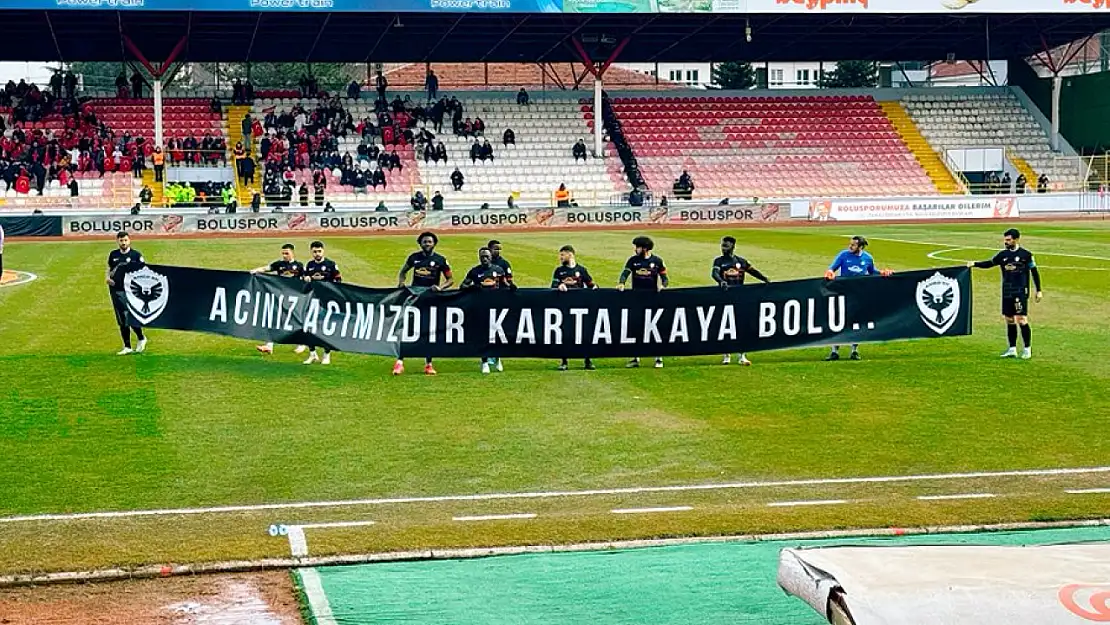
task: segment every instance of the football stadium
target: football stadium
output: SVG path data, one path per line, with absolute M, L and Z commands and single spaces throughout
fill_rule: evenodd
M 1110 117 L 1110 9 L 1095 0 L 716 0 L 712 2 L 549 0 L 7 0 L 0 9 L 0 624 L 375 624 L 1076 624 L 1110 621 L 1110 363 Z

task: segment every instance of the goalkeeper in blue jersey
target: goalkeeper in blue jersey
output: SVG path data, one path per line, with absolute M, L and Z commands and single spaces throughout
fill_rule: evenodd
M 878 270 L 871 254 L 865 250 L 869 242 L 863 237 L 858 235 L 851 238 L 848 249 L 841 251 L 827 269 L 824 276 L 826 280 L 834 280 L 838 275 L 843 278 L 848 277 L 859 277 L 877 275 L 888 276 L 892 274 L 891 270 Z M 836 361 L 840 359 L 839 346 L 834 344 L 830 353 L 824 361 Z M 852 344 L 849 358 L 856 361 L 861 359 L 858 349 L 858 344 Z

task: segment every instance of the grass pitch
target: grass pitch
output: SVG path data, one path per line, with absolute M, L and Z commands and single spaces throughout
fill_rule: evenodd
M 0 289 L 0 516 L 475 493 L 621 488 L 635 486 L 1110 465 L 1110 447 L 1104 434 L 1110 384 L 1110 223 L 1023 224 L 1023 244 L 1037 254 L 1047 299 L 1032 310 L 1034 361 L 1000 361 L 1005 335 L 999 316 L 997 270 L 976 272 L 974 336 L 863 346 L 863 362 L 824 363 L 824 349 L 752 354 L 755 367 L 721 366 L 717 356 L 669 359 L 665 370 L 624 370 L 622 360 L 599 360 L 599 370 L 558 373 L 551 361 L 509 360 L 501 375 L 480 376 L 477 361 L 438 361 L 439 377 L 425 379 L 414 359 L 406 376 L 392 378 L 389 359 L 336 353 L 332 367 L 303 366 L 287 345 L 265 359 L 239 339 L 155 330 L 146 354 L 116 358 L 119 344 L 102 275 L 113 242 L 9 242 L 5 266 L 38 275 L 37 281 Z M 0 572 L 288 555 L 288 544 L 265 533 L 269 524 L 373 518 L 377 525 L 310 535 L 312 553 L 549 542 L 857 526 L 977 522 L 1099 516 L 1110 511 L 1110 495 L 1067 495 L 1065 489 L 1110 487 L 1110 475 L 1096 475 L 905 486 L 798 487 L 777 492 L 715 491 L 522 501 L 460 502 L 0 524 Z M 774 280 L 819 276 L 851 233 L 866 234 L 879 265 L 897 270 L 955 264 L 988 257 L 1001 245 L 999 224 L 737 229 L 738 251 Z M 559 245 L 570 243 L 601 285 L 612 287 L 631 249 L 632 232 L 500 234 L 521 286 L 547 287 Z M 248 269 L 276 259 L 282 239 L 136 240 L 133 244 L 153 263 Z M 401 261 L 416 247 L 412 236 L 328 238 L 328 252 L 352 284 L 392 285 Z M 706 285 L 722 230 L 652 231 L 675 287 Z M 489 236 L 445 234 L 439 249 L 461 277 Z M 455 514 L 538 512 L 527 522 L 457 523 Z M 693 510 L 661 515 L 610 515 L 609 509 L 640 505 L 691 506 Z M 818 508 L 767 507 L 768 501 L 830 498 L 851 498 L 852 504 Z M 985 491 L 998 495 L 990 499 L 922 502 L 919 495 Z M 297 238 L 299 257 L 306 260 L 309 238 Z

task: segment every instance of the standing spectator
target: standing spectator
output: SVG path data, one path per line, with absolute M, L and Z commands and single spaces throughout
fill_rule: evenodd
M 514 211 L 517 207 L 514 195 L 509 195 L 507 201 L 507 208 Z
M 438 210 L 440 211 L 444 210 L 444 199 L 440 192 L 441 191 L 436 190 L 432 198 L 432 210 L 434 211 Z
M 464 184 L 464 175 L 457 166 L 452 173 L 450 178 L 455 191 L 459 191 L 463 188 Z
M 517 104 L 522 106 L 526 106 L 530 104 L 530 99 L 529 95 L 523 86 L 519 91 L 517 95 Z
M 1049 179 L 1046 174 L 1042 173 L 1038 178 L 1037 185 L 1037 193 L 1047 193 L 1049 184 Z
M 385 101 L 388 86 L 388 82 L 383 73 L 379 69 L 376 79 L 376 87 L 378 100 Z
M 1015 184 L 1015 193 L 1022 194 L 1026 193 L 1027 185 L 1027 180 L 1024 174 L 1019 173 L 1018 177 Z
M 313 174 L 314 199 L 316 206 L 322 206 L 324 202 L 325 191 L 327 183 L 326 177 L 323 171 L 318 168 Z
M 301 207 L 309 207 L 309 190 L 308 186 L 306 182 L 302 182 L 302 184 L 299 189 L 299 199 Z
M 115 85 L 117 92 L 117 97 L 124 99 L 128 97 L 128 84 L 126 76 L 123 70 L 121 68 L 120 72 L 115 80 Z
M 437 96 L 439 83 L 438 78 L 432 69 L 428 69 L 425 82 L 425 86 L 428 101 L 431 102 L 435 100 Z
M 62 93 L 63 80 L 61 70 L 55 70 L 49 81 L 50 90 L 54 98 L 60 98 Z
M 130 81 L 131 85 L 132 97 L 136 99 L 142 99 L 143 79 L 139 72 L 135 71 L 132 75 Z
M 1009 172 L 1004 172 L 1003 176 L 1001 180 L 1001 193 L 1008 194 L 1012 192 L 1012 182 L 1011 177 Z
M 77 79 L 72 70 L 67 70 L 64 80 L 65 96 L 67 100 L 73 99 L 76 97 Z
M 256 213 L 260 212 L 261 203 L 262 199 L 260 192 L 256 189 L 252 191 L 251 208 L 252 212 Z

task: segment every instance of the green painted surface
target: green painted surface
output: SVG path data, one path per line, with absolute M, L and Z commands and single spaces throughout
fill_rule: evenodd
M 779 553 L 783 548 L 858 545 L 1036 545 L 1110 540 L 1110 526 L 1076 529 L 855 539 L 715 543 L 596 552 L 515 555 L 463 560 L 387 563 L 317 569 L 337 623 L 384 623 L 476 625 L 514 624 L 527 625 L 581 624 L 660 625 L 818 625 L 825 622 L 803 603 L 787 595 L 775 584 Z

